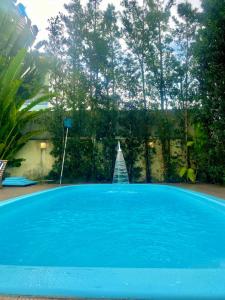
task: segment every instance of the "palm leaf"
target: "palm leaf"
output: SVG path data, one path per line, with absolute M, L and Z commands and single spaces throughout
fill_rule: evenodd
M 17 100 L 17 93 L 23 82 L 24 78 L 21 78 L 22 68 L 26 54 L 26 50 L 21 50 L 11 61 L 8 65 L 7 69 L 0 75 L 0 125 L 1 129 L 0 132 L 0 159 L 7 159 L 13 161 L 16 154 L 31 138 L 43 132 L 42 130 L 31 130 L 29 127 L 30 122 L 41 115 L 43 111 L 31 111 L 34 107 L 40 103 L 50 99 L 54 95 L 50 94 L 42 94 L 38 91 L 39 96 L 34 97 L 31 103 L 24 107 L 23 106 L 27 101 L 22 99 Z

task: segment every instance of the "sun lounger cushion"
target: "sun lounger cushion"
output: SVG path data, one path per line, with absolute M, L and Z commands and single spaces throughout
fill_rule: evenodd
M 36 184 L 39 182 L 31 180 L 24 177 L 7 177 L 2 183 L 3 186 L 27 186 Z

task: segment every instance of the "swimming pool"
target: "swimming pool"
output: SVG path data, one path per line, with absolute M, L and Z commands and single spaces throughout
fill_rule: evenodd
M 213 197 L 163 185 L 84 185 L 59 188 L 22 197 L 0 204 L 0 294 L 67 297 L 139 298 L 168 299 L 198 299 L 225 299 L 225 202 Z

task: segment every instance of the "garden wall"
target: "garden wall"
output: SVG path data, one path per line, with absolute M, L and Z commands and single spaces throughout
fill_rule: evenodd
M 22 165 L 18 168 L 11 168 L 7 169 L 7 172 L 10 173 L 10 176 L 25 176 L 31 179 L 38 179 L 40 180 L 49 173 L 52 168 L 53 162 L 54 164 L 54 159 L 50 153 L 52 150 L 52 145 L 50 141 L 40 140 L 31 140 L 17 153 L 16 158 L 22 158 L 26 160 L 22 162 Z M 46 143 L 46 149 L 41 149 L 41 143 Z
M 31 179 L 36 179 L 41 180 L 44 176 L 48 175 L 51 170 L 54 163 L 54 157 L 50 154 L 53 148 L 51 141 L 47 140 L 30 140 L 17 154 L 16 158 L 24 158 L 25 160 L 19 168 L 13 168 L 7 169 L 7 172 L 10 173 L 10 176 L 25 176 Z M 163 169 L 161 145 L 159 140 L 155 142 L 154 150 L 154 154 L 152 154 L 151 164 L 151 168 L 152 178 L 153 182 L 163 182 Z M 182 152 L 179 140 L 175 140 L 171 142 L 171 157 L 182 157 Z M 144 160 L 143 159 L 137 162 L 137 166 L 140 166 L 143 170 L 139 181 L 142 182 L 145 180 Z M 41 143 L 46 143 L 46 149 L 41 149 Z M 179 167 L 176 163 L 176 167 L 179 168 Z

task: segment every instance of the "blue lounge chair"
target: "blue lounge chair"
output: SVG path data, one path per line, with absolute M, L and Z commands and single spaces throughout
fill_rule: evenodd
M 23 187 L 37 184 L 39 182 L 31 180 L 26 178 L 27 177 L 7 177 L 7 179 L 6 177 L 4 181 L 3 179 L 2 185 L 5 186 L 14 186 Z

